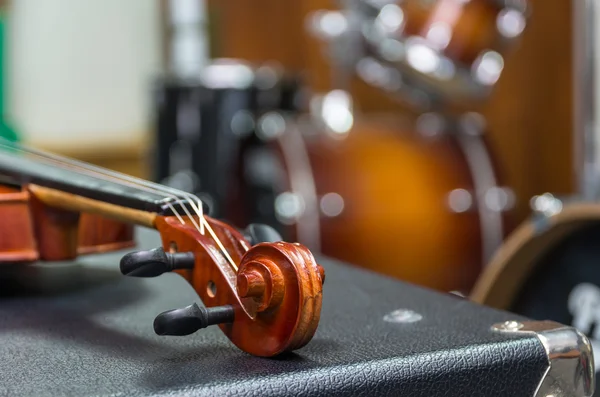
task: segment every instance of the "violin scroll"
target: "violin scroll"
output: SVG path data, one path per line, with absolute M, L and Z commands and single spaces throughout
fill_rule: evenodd
M 139 277 L 153 277 L 173 270 L 182 276 L 193 286 L 206 307 L 202 308 L 194 304 L 162 313 L 154 321 L 155 332 L 161 335 L 188 335 L 210 325 L 218 325 L 228 338 L 242 350 L 254 355 L 268 357 L 300 348 L 310 341 L 316 331 L 320 316 L 324 272 L 307 248 L 297 243 L 273 242 L 261 242 L 250 247 L 249 241 L 272 240 L 279 237 L 275 231 L 261 225 L 253 225 L 245 230 L 243 234 L 222 222 L 206 217 L 205 233 L 188 224 L 183 224 L 173 217 L 159 217 L 155 223 L 163 241 L 163 248 L 127 254 L 121 261 L 121 269 L 124 274 Z

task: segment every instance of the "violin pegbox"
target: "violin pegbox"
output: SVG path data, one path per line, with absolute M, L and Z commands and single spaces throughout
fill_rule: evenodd
M 167 271 L 174 271 L 180 274 L 193 286 L 206 307 L 200 307 L 196 304 L 162 313 L 156 319 L 154 325 L 156 333 L 162 335 L 187 335 L 208 326 L 217 324 L 229 339 L 242 350 L 253 355 L 268 357 L 300 348 L 311 340 L 316 331 L 320 317 L 324 276 L 323 268 L 317 264 L 311 252 L 301 244 L 281 242 L 261 242 L 249 248 L 250 244 L 237 230 L 219 221 L 206 217 L 206 231 L 202 235 L 198 230 L 171 217 L 164 217 L 157 220 L 157 226 L 163 241 L 163 248 L 127 254 L 121 261 L 121 269 L 124 274 L 140 277 L 152 277 Z M 273 239 L 274 233 L 257 233 L 261 228 L 258 224 L 250 228 L 251 242 L 257 243 L 256 236 L 265 235 Z

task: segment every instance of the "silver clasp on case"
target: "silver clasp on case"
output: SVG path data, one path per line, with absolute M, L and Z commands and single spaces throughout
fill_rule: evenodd
M 492 330 L 498 332 L 535 334 L 541 342 L 547 353 L 549 364 L 548 368 L 536 390 L 535 397 L 590 397 L 595 391 L 595 371 L 592 347 L 587 337 L 576 328 L 567 326 L 551 321 L 505 321 L 507 322 L 492 325 Z

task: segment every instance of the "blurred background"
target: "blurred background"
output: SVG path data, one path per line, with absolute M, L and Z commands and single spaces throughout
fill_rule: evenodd
M 600 232 L 599 183 L 596 62 L 598 51 L 595 1 L 489 0 L 92 0 L 5 1 L 1 2 L 0 136 L 194 193 L 210 206 L 210 215 L 243 228 L 252 222 L 270 225 L 286 239 L 300 242 L 317 252 L 394 277 L 446 292 L 453 291 L 483 303 L 538 318 L 573 324 L 600 340 L 600 273 L 596 269 Z
M 157 79 L 169 70 L 169 32 L 168 2 L 133 0 L 125 3 L 115 0 L 77 2 L 70 0 L 49 0 L 39 4 L 32 0 L 23 0 L 4 3 L 6 116 L 26 141 L 76 156 L 98 160 L 110 166 L 146 176 L 151 172 L 144 157 L 155 144 L 156 129 L 154 122 L 152 88 Z M 508 55 L 502 75 L 489 97 L 477 107 L 487 118 L 487 136 L 504 175 L 505 181 L 516 193 L 517 221 L 528 214 L 528 197 L 548 191 L 568 194 L 575 186 L 572 155 L 573 93 L 572 52 L 572 7 L 570 1 L 546 2 L 529 0 L 532 11 L 525 30 Z M 341 8 L 335 2 L 323 0 L 303 0 L 284 2 L 273 0 L 198 1 L 197 30 L 198 68 L 217 57 L 234 57 L 257 63 L 275 61 L 290 73 L 301 73 L 305 83 L 316 92 L 331 89 L 331 63 L 323 41 L 308 32 L 306 18 L 309 13 L 319 10 Z M 356 108 L 364 112 L 407 112 L 404 108 L 379 90 L 353 76 L 350 86 Z
M 593 95 L 595 80 L 588 70 L 593 63 L 576 59 L 589 59 L 589 47 L 578 49 L 581 26 L 577 24 L 575 3 L 534 0 L 195 0 L 127 0 L 2 1 L 2 134 L 31 145 L 195 193 L 209 205 L 212 215 L 241 227 L 254 222 L 270 224 L 285 238 L 300 241 L 313 250 L 379 272 L 436 289 L 468 294 L 487 264 L 513 230 L 536 212 L 552 212 L 555 197 L 583 194 L 583 147 L 593 159 L 597 147 L 584 144 L 584 136 L 596 133 L 580 113 L 595 113 Z

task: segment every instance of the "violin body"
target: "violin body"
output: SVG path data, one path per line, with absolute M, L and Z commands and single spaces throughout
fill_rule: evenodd
M 135 246 L 133 225 L 117 221 L 101 216 L 84 213 L 80 215 L 78 241 L 78 255 L 101 253 L 125 249 Z
M 22 262 L 37 261 L 40 257 L 37 247 L 34 229 L 29 204 L 29 193 L 18 188 L 0 185 L 0 215 L 3 220 L 2 227 L 0 227 L 0 263 Z
M 78 162 L 0 141 L 0 148 L 10 149 L 0 154 L 0 175 L 6 183 L 0 186 L 0 214 L 5 220 L 0 227 L 0 263 L 67 260 L 82 254 L 105 252 L 132 246 L 133 225 L 157 229 L 164 245 L 153 250 L 128 253 L 120 262 L 122 274 L 135 277 L 155 277 L 167 272 L 177 272 L 190 283 L 206 306 L 190 306 L 161 313 L 154 321 L 154 330 L 158 335 L 185 336 L 211 325 L 218 325 L 235 346 L 250 354 L 268 357 L 300 348 L 311 340 L 319 323 L 324 272 L 307 248 L 299 244 L 283 242 L 277 233 L 261 225 L 250 225 L 243 234 L 233 227 L 204 215 L 204 206 L 198 198 L 187 193 Z
M 32 262 L 38 260 L 64 260 L 73 259 L 79 255 L 108 252 L 132 247 L 135 245 L 132 225 L 96 215 L 74 213 L 48 208 L 40 204 L 28 190 L 19 187 L 0 185 L 0 214 L 5 220 L 3 225 L 0 229 L 0 263 Z

